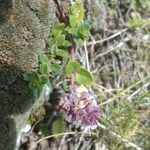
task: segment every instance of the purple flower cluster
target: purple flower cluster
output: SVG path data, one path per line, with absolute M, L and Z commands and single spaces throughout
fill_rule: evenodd
M 91 129 L 95 129 L 97 126 L 97 122 L 99 115 L 100 117 L 100 112 L 98 106 L 95 101 L 94 97 L 91 93 L 87 92 L 81 92 L 73 91 L 73 92 L 69 94 L 65 94 L 60 100 L 59 105 L 60 110 L 64 112 L 66 116 L 66 120 L 71 123 L 75 123 L 77 127 L 81 127 L 81 129 L 87 130 Z

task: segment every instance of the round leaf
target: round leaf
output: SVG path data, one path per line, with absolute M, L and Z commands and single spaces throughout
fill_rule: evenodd
M 48 83 L 49 82 L 49 78 L 46 76 L 41 76 L 40 79 L 39 84 L 42 86 Z
M 66 70 L 66 75 L 70 76 L 73 72 L 76 72 L 79 68 L 80 70 L 81 65 L 78 61 L 72 60 L 70 60 L 67 65 L 66 68 L 65 72 Z
M 41 64 L 47 63 L 48 65 L 49 61 L 49 60 L 46 54 L 42 53 L 41 53 L 39 57 L 39 60 Z
M 51 71 L 54 71 L 52 72 L 57 73 L 61 72 L 62 68 L 59 64 L 55 63 L 53 63 L 53 65 L 52 63 L 50 67 Z
M 76 78 L 76 82 L 81 85 L 81 84 L 85 85 L 85 86 L 90 84 L 94 81 L 94 77 L 93 76 L 90 72 L 83 68 L 81 68 L 77 71 Z
M 62 56 L 60 57 L 68 58 L 69 57 L 69 53 L 67 51 L 63 50 L 58 50 L 56 53 L 57 56 Z
M 64 132 L 66 127 L 66 123 L 64 121 L 62 117 L 58 117 L 58 119 L 53 122 L 52 127 L 52 133 L 55 134 Z
M 49 73 L 49 69 L 48 64 L 41 64 L 39 70 L 41 74 L 48 74 Z
M 35 72 L 27 72 L 23 74 L 24 80 L 29 81 L 38 80 L 39 78 L 37 73 Z

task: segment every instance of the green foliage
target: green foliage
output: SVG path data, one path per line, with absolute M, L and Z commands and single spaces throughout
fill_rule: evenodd
M 90 72 L 83 68 L 81 68 L 77 70 L 76 80 L 79 85 L 85 85 L 85 86 L 90 84 L 94 81 L 94 77 L 93 76 Z
M 71 6 L 69 12 L 69 24 L 66 28 L 65 31 L 68 35 L 70 38 L 71 36 L 74 43 L 73 44 L 79 45 L 83 43 L 84 40 L 88 38 L 88 33 L 90 29 L 90 22 L 86 20 L 85 22 L 84 19 L 84 11 L 83 4 L 82 0 L 79 0 Z
M 38 80 L 38 74 L 35 72 L 27 72 L 23 74 L 24 78 L 24 80 L 28 81 L 37 80 Z
M 77 28 L 78 32 L 78 36 L 82 38 L 83 39 L 89 38 L 88 37 L 88 32 L 90 29 L 90 25 L 88 21 L 83 21 L 85 22 L 82 22 L 79 24 Z
M 62 34 L 62 32 L 65 28 L 65 24 L 63 23 L 59 23 L 59 24 L 54 27 L 53 26 L 52 34 L 54 37 L 58 37 L 57 36 Z
M 134 0 L 133 3 L 134 1 L 134 5 L 136 5 L 136 7 L 141 7 L 145 9 L 148 8 L 150 8 L 150 1 L 148 0 Z
M 76 2 L 72 4 L 68 12 L 69 24 L 59 23 L 51 29 L 51 36 L 48 40 L 48 44 L 50 48 L 50 50 L 49 54 L 40 53 L 39 58 L 39 67 L 37 71 L 36 72 L 32 72 L 26 73 L 24 75 L 25 80 L 29 81 L 29 87 L 33 92 L 33 93 L 36 97 L 39 96 L 44 86 L 50 84 L 49 78 L 49 74 L 58 74 L 63 73 L 64 69 L 66 74 L 69 78 L 72 74 L 76 73 L 76 79 L 78 84 L 88 85 L 92 83 L 94 81 L 92 76 L 90 72 L 85 69 L 82 68 L 80 63 L 76 60 L 69 60 L 69 54 L 72 48 L 83 43 L 83 41 L 87 39 L 88 37 L 88 33 L 90 29 L 90 25 L 89 21 L 84 21 L 84 12 L 83 1 L 81 0 L 77 0 Z
M 56 52 L 56 56 L 59 56 L 64 58 L 65 59 L 69 57 L 69 55 L 68 51 L 63 50 L 59 50 Z
M 132 12 L 131 15 L 131 21 L 130 19 L 127 23 L 127 27 L 135 29 L 141 28 L 139 27 L 150 25 L 150 20 L 148 19 L 142 19 L 138 13 L 136 12 Z
M 82 22 L 84 18 L 84 14 L 83 1 L 81 0 L 77 0 L 76 3 L 75 3 L 70 7 L 69 14 L 69 22 L 71 27 L 74 28 L 81 22 Z
M 51 71 L 53 71 L 55 73 L 60 73 L 62 71 L 62 67 L 58 64 L 57 63 L 53 63 L 53 65 L 52 63 L 50 67 Z
M 39 70 L 41 74 L 48 74 L 49 70 L 49 68 L 48 64 L 41 64 Z
M 66 75 L 69 76 L 71 76 L 74 72 L 76 75 L 76 82 L 80 85 L 87 85 L 91 84 L 94 80 L 94 78 L 92 74 L 88 71 L 86 69 L 82 68 L 80 63 L 79 62 L 74 60 L 70 60 L 67 65 L 66 68 Z
M 39 55 L 39 64 L 40 62 L 39 68 L 39 72 L 42 74 L 48 74 L 49 72 L 49 60 L 47 56 L 48 55 L 46 55 L 42 53 L 42 54 Z
M 35 72 L 27 72 L 23 74 L 25 75 L 23 75 L 25 80 L 28 81 L 29 81 L 29 88 L 33 91 L 33 95 L 36 97 L 39 97 L 41 93 L 44 86 L 49 86 L 50 88 L 50 81 L 48 77 L 49 71 L 50 71 L 49 66 L 49 59 L 46 54 L 41 53 L 39 56 L 39 67 L 37 71 Z
M 146 17 L 142 18 L 144 17 L 140 17 L 142 16 L 140 13 L 141 9 L 144 13 L 145 12 L 149 13 L 150 3 L 150 1 L 148 0 L 132 0 L 131 3 L 131 10 L 134 10 L 131 13 L 131 17 L 129 21 L 126 24 L 128 28 L 137 29 L 135 30 L 139 30 L 142 28 L 140 27 L 145 28 L 150 25 L 150 20 Z
M 52 127 L 52 133 L 55 134 L 61 133 L 65 131 L 66 125 L 66 123 L 65 123 L 63 115 L 58 115 L 55 121 L 53 122 Z
M 28 81 L 29 81 L 29 88 L 33 91 L 33 95 L 36 97 L 39 97 L 41 93 L 43 87 L 47 85 L 48 86 L 50 86 L 50 82 L 47 76 L 48 75 L 43 74 L 39 74 L 36 72 L 26 72 L 25 74 L 24 72 L 24 76 L 23 74 L 25 80 Z
M 49 63 L 49 59 L 48 59 L 47 55 L 46 55 L 42 53 L 39 55 L 39 62 L 42 64 L 48 64 Z
M 66 75 L 70 76 L 73 72 L 74 74 L 79 68 L 80 70 L 81 65 L 78 61 L 72 60 L 70 60 L 67 65 L 66 68 Z

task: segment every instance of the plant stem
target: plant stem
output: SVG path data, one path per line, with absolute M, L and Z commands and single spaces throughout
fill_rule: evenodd
M 73 60 L 75 60 L 75 46 L 73 46 L 70 48 L 71 58 Z
M 75 72 L 73 72 L 71 76 L 71 90 L 73 93 L 75 86 Z M 71 60 L 75 60 L 75 46 L 73 46 L 70 48 Z

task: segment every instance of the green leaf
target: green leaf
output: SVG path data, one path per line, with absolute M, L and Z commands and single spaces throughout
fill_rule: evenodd
M 66 71 L 66 75 L 70 76 L 73 72 L 76 72 L 79 68 L 80 70 L 81 65 L 78 61 L 72 60 L 70 60 L 67 65 L 66 68 L 65 73 Z
M 39 78 L 37 72 L 27 72 L 23 74 L 24 80 L 29 81 L 38 80 Z
M 66 30 L 66 32 L 72 35 L 77 36 L 77 32 L 76 28 L 68 27 L 64 30 Z
M 33 89 L 32 91 L 34 96 L 37 97 L 39 97 L 42 91 L 42 88 L 36 88 L 38 89 Z
M 62 67 L 58 64 L 57 63 L 53 63 L 53 65 L 52 63 L 50 67 L 51 71 L 53 71 L 54 73 L 58 73 L 62 71 Z
M 81 69 L 77 70 L 76 79 L 77 83 L 81 85 L 81 84 L 85 85 L 85 86 L 90 84 L 94 81 L 94 77 L 93 76 L 90 72 L 83 68 L 79 68 Z
M 50 39 L 48 39 L 48 44 L 50 48 L 55 44 L 55 41 L 53 37 L 50 37 Z
M 70 41 L 66 40 L 65 40 L 63 44 L 64 47 L 68 47 L 72 45 L 72 43 Z
M 84 13 L 83 0 L 78 0 L 73 4 L 71 6 L 69 12 L 70 16 L 69 19 L 71 27 L 76 27 L 79 22 L 81 22 L 84 18 Z
M 63 23 L 59 23 L 59 24 L 54 27 L 53 27 L 52 31 L 52 35 L 56 36 L 60 35 L 65 28 L 65 24 Z
M 55 43 L 52 47 L 51 45 L 51 49 L 50 52 L 51 50 L 51 55 L 56 56 L 56 52 L 58 49 L 58 47 Z
M 60 56 L 64 58 L 68 58 L 69 57 L 69 53 L 67 51 L 63 50 L 58 50 L 56 53 L 57 56 Z
M 65 35 L 64 34 L 62 35 L 57 36 L 55 40 L 56 40 L 57 46 L 63 46 L 65 42 Z
M 84 40 L 83 42 L 83 39 L 79 38 L 75 38 L 73 39 L 76 45 L 80 45 L 83 44 Z
M 41 64 L 45 64 L 44 63 L 48 64 L 49 62 L 49 60 L 46 54 L 42 53 L 41 53 L 39 57 L 39 60 Z
M 36 81 L 32 81 L 31 83 L 30 81 L 29 88 L 32 90 L 37 89 L 39 86 L 38 82 Z
M 70 26 L 75 29 L 76 27 L 79 23 L 79 21 L 77 20 L 78 19 L 72 16 L 69 16 L 69 18 Z M 72 31 L 73 31 L 73 30 L 72 29 Z
M 43 76 L 40 77 L 39 85 L 41 85 L 41 87 L 49 82 L 49 78 L 48 77 L 43 75 Z
M 64 38 L 66 38 L 65 34 L 63 34 L 58 36 L 57 36 L 55 40 L 56 44 L 53 44 L 57 46 L 57 47 L 61 46 L 68 47 L 72 45 L 73 44 L 69 41 Z
M 41 74 L 48 74 L 49 72 L 49 68 L 48 64 L 41 64 L 39 70 Z
M 53 122 L 52 127 L 52 132 L 53 134 L 62 133 L 64 132 L 66 127 L 66 122 L 65 124 L 64 120 L 62 116 L 61 117 L 57 117 L 59 118 Z
M 77 28 L 78 28 L 78 33 L 79 37 L 81 37 L 83 39 L 88 38 L 88 33 L 90 29 L 90 25 L 89 21 L 85 21 L 81 23 L 80 23 Z

